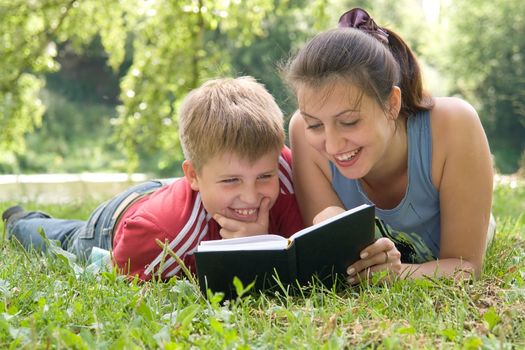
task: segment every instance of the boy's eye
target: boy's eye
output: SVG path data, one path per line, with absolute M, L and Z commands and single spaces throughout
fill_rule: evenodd
M 271 179 L 273 176 L 273 174 L 264 174 L 259 176 L 258 175 L 258 179 L 263 180 Z
M 219 182 L 224 183 L 228 184 L 230 183 L 234 183 L 239 180 L 236 178 L 226 178 L 228 179 L 224 179 Z

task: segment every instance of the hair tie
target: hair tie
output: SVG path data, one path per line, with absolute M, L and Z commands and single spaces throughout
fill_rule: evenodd
M 388 39 L 389 35 L 385 29 L 377 25 L 373 19 L 366 11 L 360 8 L 355 8 L 346 12 L 340 17 L 338 27 L 351 27 L 365 32 L 373 36 L 388 46 Z

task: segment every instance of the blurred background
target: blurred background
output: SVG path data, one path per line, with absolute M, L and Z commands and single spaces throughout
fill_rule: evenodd
M 477 109 L 488 136 L 498 174 L 516 174 L 525 171 L 525 4 L 523 0 L 375 0 L 371 1 L 313 0 L 164 0 L 0 0 L 0 175 L 0 182 L 8 183 L 14 174 L 141 173 L 146 177 L 179 177 L 182 154 L 178 143 L 177 116 L 178 106 L 188 91 L 210 78 L 224 76 L 252 75 L 267 86 L 288 118 L 295 109 L 294 98 L 284 85 L 279 74 L 278 66 L 315 33 L 336 26 L 339 16 L 350 8 L 361 7 L 367 10 L 379 25 L 393 29 L 405 38 L 417 55 L 423 68 L 425 88 L 437 96 L 449 95 L 463 97 Z M 19 175 L 14 182 L 23 182 Z

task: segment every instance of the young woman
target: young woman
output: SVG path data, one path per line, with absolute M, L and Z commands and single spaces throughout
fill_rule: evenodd
M 305 223 L 312 223 L 363 203 L 376 205 L 376 215 L 383 224 L 383 237 L 362 251 L 361 260 L 348 267 L 348 282 L 357 283 L 376 271 L 387 270 L 390 276 L 419 277 L 424 275 L 441 276 L 477 276 L 480 272 L 486 247 L 491 210 L 493 174 L 491 156 L 486 136 L 476 112 L 468 103 L 457 98 L 434 98 L 423 91 L 421 74 L 415 57 L 404 41 L 391 30 L 379 27 L 363 9 L 354 9 L 341 16 L 339 28 L 320 33 L 308 42 L 287 65 L 286 78 L 296 93 L 299 109 L 289 122 L 296 192 Z

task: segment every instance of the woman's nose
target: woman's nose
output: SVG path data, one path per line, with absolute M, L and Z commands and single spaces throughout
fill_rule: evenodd
M 333 128 L 326 128 L 325 138 L 325 149 L 328 154 L 335 154 L 339 152 L 344 146 L 344 138 Z

